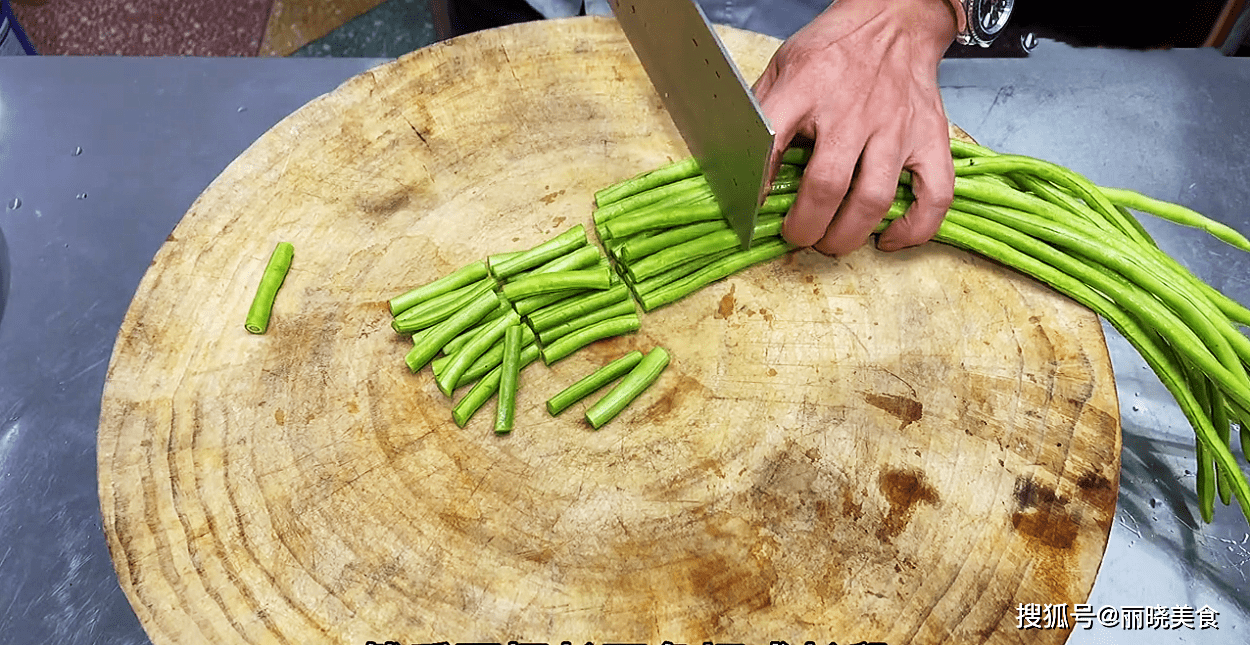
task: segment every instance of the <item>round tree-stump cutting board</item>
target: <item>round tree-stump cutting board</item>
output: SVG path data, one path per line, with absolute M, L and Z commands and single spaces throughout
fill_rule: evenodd
M 502 438 L 491 431 L 492 404 L 461 430 L 428 372 L 410 373 L 401 359 L 411 343 L 391 332 L 385 299 L 494 252 L 527 248 L 589 218 L 594 189 L 688 153 L 614 21 L 588 18 L 520 25 L 437 44 L 354 78 L 277 124 L 228 167 L 196 201 L 156 256 L 119 331 L 103 399 L 99 444 L 99 483 L 105 530 L 122 586 L 156 645 L 204 643 L 535 642 L 701 643 L 714 642 L 1059 643 L 1068 630 L 1018 630 L 1018 605 L 1084 602 L 1106 545 L 1118 484 L 1120 444 L 1113 377 L 1099 321 L 1089 311 L 990 261 L 936 244 L 888 255 L 868 247 L 838 260 L 803 250 L 731 277 L 644 318 L 640 333 L 591 346 L 552 366 L 532 365 L 522 375 L 515 432 Z M 580 404 L 554 419 L 544 409 L 545 398 L 626 350 L 667 347 L 674 361 L 656 385 L 602 431 L 589 430 Z M 282 239 L 295 244 L 294 262 L 265 335 L 246 334 L 243 318 L 268 255 Z M 748 79 L 760 74 L 778 41 L 727 29 L 723 37 Z

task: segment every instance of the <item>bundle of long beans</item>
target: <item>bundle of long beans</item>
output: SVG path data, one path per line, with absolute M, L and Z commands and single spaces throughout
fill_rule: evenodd
M 1200 230 L 1249 253 L 1250 242 L 1238 232 L 1189 209 L 1129 191 L 1098 186 L 1071 170 L 1035 158 L 1000 154 L 978 145 L 951 141 L 956 176 L 955 199 L 934 240 L 978 253 L 1040 280 L 1099 314 L 1135 347 L 1172 394 L 1196 432 L 1197 488 L 1201 517 L 1211 522 L 1217 495 L 1225 505 L 1236 499 L 1244 515 L 1250 519 L 1250 486 L 1232 449 L 1232 433 L 1237 430 L 1244 458 L 1250 445 L 1250 341 L 1238 327 L 1250 324 L 1250 309 L 1213 289 L 1160 250 L 1129 208 Z M 526 322 L 520 364 L 543 358 L 549 363 L 597 339 L 634 331 L 640 326 L 629 293 L 649 312 L 745 268 L 770 260 L 796 248 L 780 238 L 781 222 L 794 200 L 810 150 L 790 149 L 762 207 L 750 250 L 743 251 L 726 222 L 695 160 L 686 159 L 631 178 L 596 192 L 595 230 L 615 270 L 608 276 L 604 257 L 589 245 L 580 226 L 557 239 L 567 239 L 563 252 L 554 253 L 555 240 L 525 252 L 490 257 L 489 266 L 496 282 L 488 284 L 487 264 L 444 277 L 459 299 L 441 320 L 462 319 L 455 334 L 422 319 L 423 328 L 403 321 L 422 317 L 420 306 L 401 313 L 392 300 L 396 331 L 415 334 L 409 365 L 415 372 L 441 349 L 448 355 L 434 361 L 434 372 L 445 392 L 478 378 L 477 386 L 456 405 L 454 416 L 460 425 L 493 394 L 498 382 L 501 329 Z M 599 276 L 595 285 L 567 280 L 565 290 L 531 291 L 548 272 L 583 272 L 593 264 Z M 909 174 L 902 174 L 895 200 L 878 231 L 903 214 L 912 201 Z M 460 355 L 464 334 L 475 336 L 476 360 Z

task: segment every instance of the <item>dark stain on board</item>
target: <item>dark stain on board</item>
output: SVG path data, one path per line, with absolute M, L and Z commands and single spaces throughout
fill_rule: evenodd
M 715 317 L 721 319 L 727 318 L 733 313 L 736 303 L 734 295 L 736 289 L 736 285 L 731 284 L 730 291 L 721 298 L 719 304 Z
M 928 482 L 924 471 L 914 470 L 891 469 L 882 472 L 878 479 L 878 484 L 889 505 L 889 510 L 876 532 L 876 537 L 882 541 L 889 541 L 900 534 L 907 526 L 918 504 L 927 503 L 936 506 L 941 503 L 938 493 Z
M 900 420 L 899 431 L 922 418 L 923 414 L 923 405 L 918 401 L 909 397 L 894 395 L 885 395 L 870 393 L 862 393 L 862 397 L 866 402 Z
M 1052 488 L 1038 484 L 1029 478 L 1021 477 L 1016 480 L 1014 495 L 1017 502 L 1017 510 L 1011 515 L 1011 522 L 1016 531 L 1024 536 L 1030 544 L 1061 550 L 1073 549 L 1080 527 L 1079 517 L 1067 509 L 1068 499 L 1056 494 Z

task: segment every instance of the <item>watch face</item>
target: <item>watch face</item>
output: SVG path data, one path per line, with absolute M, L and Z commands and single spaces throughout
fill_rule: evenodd
M 991 40 L 999 34 L 1006 25 L 1013 8 L 1014 0 L 975 0 L 975 10 L 973 14 L 975 22 L 974 29 L 980 39 Z

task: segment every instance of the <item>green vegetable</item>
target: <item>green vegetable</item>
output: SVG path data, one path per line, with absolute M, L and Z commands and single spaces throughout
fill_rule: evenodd
M 593 268 L 573 271 L 564 271 L 527 275 L 505 283 L 502 288 L 503 295 L 514 301 L 538 295 L 564 291 L 564 292 L 591 289 L 608 289 L 611 282 L 611 271 L 606 265 Z
M 452 360 L 441 377 L 436 376 L 436 382 L 443 393 L 450 396 L 459 384 L 462 376 L 475 361 L 490 349 L 492 345 L 504 337 L 507 329 L 520 324 L 520 317 L 514 312 L 509 310 L 508 314 L 493 322 L 461 349 L 453 355 Z
M 281 287 L 290 268 L 293 257 L 293 245 L 287 242 L 278 242 L 265 268 L 245 320 L 245 329 L 252 334 L 262 334 L 267 330 L 277 292 Z
M 512 254 L 502 258 L 497 255 L 488 258 L 488 267 L 491 273 L 496 279 L 503 280 L 553 260 L 588 244 L 584 226 L 578 224 L 563 233 L 539 245 L 519 254 Z
M 666 286 L 728 256 L 740 251 L 740 247 L 735 247 L 681 262 L 660 273 L 640 281 L 630 281 L 630 288 L 639 300 L 644 295 Z
M 397 316 L 404 311 L 431 298 L 460 288 L 470 284 L 476 283 L 487 277 L 488 273 L 485 262 L 478 261 L 465 266 L 450 274 L 420 287 L 415 288 L 390 300 L 389 307 L 393 316 Z
M 637 313 L 636 306 L 631 299 L 627 298 L 619 302 L 590 312 L 582 316 L 538 331 L 537 334 L 541 342 L 548 345 L 560 338 L 605 320 Z
M 647 213 L 623 215 L 603 225 L 603 235 L 612 239 L 623 238 L 640 232 L 658 229 L 666 229 L 686 224 L 707 221 L 724 221 L 720 207 L 714 202 L 676 206 Z M 759 215 L 784 213 L 792 206 L 796 198 L 796 193 L 768 196 L 758 210 Z
M 586 411 L 585 416 L 592 427 L 597 430 L 614 418 L 627 406 L 656 381 L 670 362 L 670 357 L 667 351 L 658 347 L 650 352 L 609 392 Z
M 595 193 L 595 199 L 597 206 L 602 207 L 608 204 L 657 187 L 699 175 L 702 171 L 697 161 L 692 156 L 681 160 L 635 176 L 627 180 L 600 190 Z
M 529 314 L 528 321 L 533 329 L 540 331 L 583 316 L 599 309 L 629 300 L 629 290 L 625 285 L 621 284 L 602 291 L 590 292 L 586 295 L 559 302 Z
M 643 354 L 639 350 L 634 350 L 624 356 L 613 361 L 579 380 L 549 399 L 546 405 L 548 412 L 553 416 L 558 415 L 569 407 L 631 371 L 643 359 Z
M 794 246 L 780 239 L 776 239 L 753 245 L 748 251 L 739 251 L 726 256 L 670 284 L 638 296 L 644 310 L 649 312 L 687 296 L 707 285 L 753 265 L 771 260 L 793 250 Z
M 514 424 L 515 408 L 518 380 L 521 364 L 521 353 L 523 336 L 521 324 L 517 323 L 507 328 L 504 339 L 504 348 L 497 402 L 497 409 L 495 425 L 495 433 L 500 434 L 506 434 L 511 432 Z
M 436 296 L 410 307 L 393 320 L 391 324 L 395 331 L 402 334 L 411 333 L 432 327 L 450 317 L 482 294 L 494 290 L 494 281 L 488 278 Z
M 543 347 L 541 354 L 545 363 L 549 365 L 565 357 L 575 351 L 593 342 L 634 332 L 640 328 L 641 321 L 635 313 L 604 320 L 564 336 Z
M 477 411 L 497 392 L 501 382 L 503 366 L 499 365 L 477 382 L 454 407 L 452 412 L 453 420 L 462 429 Z M 522 349 L 519 362 L 519 370 L 523 370 L 527 366 L 540 358 L 537 346 L 531 344 Z
M 421 342 L 415 344 L 405 357 L 405 361 L 411 371 L 416 372 L 430 362 L 446 343 L 479 321 L 496 308 L 500 301 L 494 291 L 485 291 L 468 305 L 434 327 L 421 338 Z
M 727 228 L 667 248 L 628 264 L 627 269 L 628 275 L 636 281 L 644 280 L 683 262 L 729 249 L 740 248 L 740 239 L 735 231 Z M 781 235 L 782 217 L 760 217 L 753 231 L 752 241 Z

